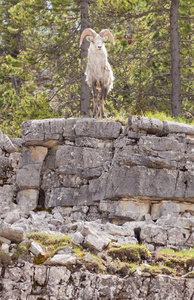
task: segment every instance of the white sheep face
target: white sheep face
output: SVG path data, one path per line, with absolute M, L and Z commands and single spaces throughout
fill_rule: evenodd
M 108 39 L 107 35 L 106 37 L 101 37 L 98 33 L 95 37 L 87 36 L 86 38 L 90 43 L 90 47 L 93 52 L 100 51 L 104 49 L 105 47 L 104 42 Z

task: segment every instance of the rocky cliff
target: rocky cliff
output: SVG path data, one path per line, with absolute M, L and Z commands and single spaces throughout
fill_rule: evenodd
M 0 242 L 1 246 L 0 263 L 1 274 L 0 293 L 2 299 L 194 299 L 193 278 L 175 278 L 165 275 L 153 276 L 152 272 L 144 272 L 142 267 L 135 267 L 133 272 L 126 271 L 126 258 L 118 256 L 119 264 L 125 264 L 125 271 L 118 271 L 114 259 L 110 254 L 113 245 L 131 245 L 135 247 L 143 243 L 150 252 L 150 258 L 139 258 L 138 263 L 159 265 L 153 253 L 167 247 L 176 250 L 191 249 L 194 245 L 194 126 L 134 116 L 130 116 L 127 125 L 123 126 L 118 122 L 104 122 L 91 119 L 55 119 L 27 121 L 22 124 L 22 139 L 10 139 L 0 132 Z M 53 236 L 61 234 L 65 236 L 70 235 L 70 244 L 63 246 L 60 253 L 48 258 L 45 245 L 33 240 L 25 235 L 34 232 L 45 232 Z M 97 268 L 101 274 L 95 274 L 96 267 L 91 267 L 95 259 L 91 257 L 85 258 L 84 263 L 76 253 L 75 245 L 80 249 L 91 252 L 101 258 L 106 268 Z M 32 257 L 45 256 L 44 265 L 35 266 L 32 259 L 26 259 L 18 254 L 18 243 L 22 247 L 27 247 L 28 254 Z M 182 272 L 176 272 L 176 276 L 192 277 L 194 257 L 190 262 L 184 262 L 186 266 Z M 8 259 L 16 254 L 20 257 L 14 262 Z M 161 274 L 172 274 L 165 271 Z M 130 248 L 128 252 L 135 251 Z M 3 256 L 5 252 L 9 256 Z M 120 251 L 124 251 L 121 246 Z

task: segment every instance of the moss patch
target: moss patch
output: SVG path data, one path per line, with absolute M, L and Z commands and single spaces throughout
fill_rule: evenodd
M 149 251 L 145 246 L 141 245 L 129 245 L 131 244 L 125 245 L 120 245 L 112 244 L 107 252 L 108 254 L 109 255 L 114 258 L 118 258 L 123 262 L 140 262 L 141 260 L 145 260 L 152 255 L 150 253 Z
M 33 210 L 34 212 L 45 211 L 49 213 L 50 214 L 52 214 L 52 209 L 50 208 L 38 207 Z
M 121 277 L 125 277 L 126 275 L 130 275 L 134 273 L 139 266 L 135 263 L 119 262 L 116 260 L 110 265 L 112 266 L 107 267 L 107 272 L 110 274 L 116 274 L 120 276 Z
M 187 250 L 183 251 L 175 251 L 171 249 L 164 249 L 166 250 L 161 250 L 157 252 L 155 252 L 155 262 L 158 263 L 166 265 L 166 266 L 174 269 L 175 271 L 176 269 L 176 275 L 181 275 L 189 271 L 189 269 L 194 267 L 194 249 Z
M 77 258 L 82 264 L 86 266 L 86 268 L 90 271 L 94 271 L 96 273 L 104 273 L 106 268 L 104 265 L 103 260 L 98 257 L 98 256 L 87 251 L 87 252 L 82 250 L 82 249 L 74 245 L 73 253 L 75 254 Z M 85 260 L 85 255 L 87 254 L 90 253 L 91 255 L 92 260 L 93 261 L 89 262 Z
M 174 276 L 176 275 L 176 271 L 169 267 L 163 265 L 159 266 L 158 265 L 154 265 L 152 266 L 142 266 L 141 269 L 142 272 L 147 272 L 154 276 L 161 274 L 169 275 Z
M 69 236 L 62 235 L 52 236 L 46 233 L 38 232 L 34 232 L 36 233 L 30 233 L 30 234 L 26 236 L 31 240 L 35 241 L 41 245 L 41 246 L 45 251 L 48 257 L 52 257 L 58 251 L 68 246 L 72 246 L 73 245 Z
M 46 255 L 42 255 L 41 253 L 33 259 L 33 263 L 36 265 L 38 265 L 42 264 L 47 260 L 48 256 Z
M 143 245 L 119 245 L 115 243 L 111 243 L 106 250 L 101 253 L 100 257 L 92 252 L 88 252 L 72 243 L 70 236 L 60 235 L 56 236 L 52 236 L 46 233 L 35 232 L 30 234 L 27 236 L 29 240 L 26 245 L 19 245 L 17 252 L 20 256 L 24 257 L 29 255 L 29 249 L 28 245 L 32 240 L 38 242 L 45 251 L 46 255 L 40 255 L 34 258 L 33 264 L 43 264 L 47 258 L 54 256 L 58 250 L 68 247 L 72 247 L 72 253 L 77 259 L 77 268 L 84 266 L 91 272 L 109 274 L 115 274 L 121 277 L 132 274 L 138 269 L 142 272 L 142 277 L 146 272 L 153 276 L 160 274 L 164 274 L 174 276 L 181 276 L 191 271 L 194 266 L 194 249 L 183 251 L 174 251 L 170 249 L 163 250 L 150 253 L 148 249 Z M 85 255 L 90 253 L 92 260 L 87 262 L 85 259 Z M 6 257 L 5 258 L 5 264 L 6 262 Z

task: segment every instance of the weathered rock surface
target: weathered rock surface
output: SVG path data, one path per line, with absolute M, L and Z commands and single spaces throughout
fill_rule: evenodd
M 191 249 L 194 245 L 194 127 L 187 125 L 133 116 L 130 116 L 127 125 L 123 127 L 119 122 L 101 122 L 91 119 L 55 119 L 27 121 L 22 124 L 22 139 L 10 139 L 0 131 L 0 251 L 11 257 L 20 242 L 25 247 L 25 236 L 29 233 L 38 231 L 56 235 L 63 234 L 71 236 L 71 241 L 85 251 L 94 252 L 101 256 L 111 242 L 123 245 L 144 243 L 149 250 L 153 251 L 167 247 L 177 250 Z M 122 278 L 114 275 L 96 274 L 86 270 L 79 260 L 71 253 L 71 249 L 61 250 L 41 266 L 34 266 L 31 262 L 34 257 L 44 256 L 46 252 L 33 242 L 29 246 L 31 258 L 29 263 L 20 259 L 9 267 L 0 262 L 0 298 L 4 300 L 9 299 L 47 299 L 51 300 L 66 299 L 170 299 L 193 299 L 194 295 L 192 274 L 194 270 L 192 265 L 183 279 L 160 275 L 153 278 L 137 269 L 133 275 Z M 89 264 L 96 264 L 88 252 L 83 259 Z M 22 154 L 16 151 L 22 144 Z
M 133 116 L 129 116 L 128 124 L 123 128 L 119 122 L 99 122 L 92 119 L 59 119 L 27 121 L 22 124 L 23 142 L 24 146 L 20 160 L 20 169 L 17 175 L 17 185 L 20 190 L 35 189 L 41 192 L 41 200 L 47 208 L 56 206 L 71 207 L 78 205 L 92 205 L 97 204 L 102 212 L 110 219 L 114 218 L 132 220 L 143 220 L 150 211 L 153 201 L 189 201 L 190 203 L 194 201 L 194 175 L 193 126 Z M 158 215 L 155 207 L 154 218 Z
M 106 246 L 106 239 L 124 244 L 128 242 L 135 244 L 143 241 L 151 248 L 155 249 L 162 246 L 169 246 L 173 248 L 187 248 L 191 246 L 193 237 L 190 229 L 193 225 L 192 217 L 194 213 L 194 143 L 193 126 L 145 118 L 130 116 L 127 126 L 123 127 L 117 122 L 101 122 L 91 119 L 56 119 L 27 121 L 22 124 L 22 140 L 12 141 L 5 135 L 1 134 L 2 166 L 12 171 L 2 171 L 9 183 L 0 187 L 1 207 L 4 214 L 2 223 L 18 227 L 23 226 L 23 235 L 33 230 L 46 230 L 68 232 L 68 224 L 79 220 L 88 221 L 99 219 L 121 225 L 128 221 L 132 224 L 136 221 L 143 221 L 142 225 L 132 230 L 130 234 L 112 234 L 101 227 L 85 234 L 80 230 L 73 230 L 75 243 L 88 245 L 92 248 L 92 239 L 95 246 L 99 242 L 98 250 Z M 37 207 L 57 208 L 52 217 L 47 213 L 31 213 Z M 10 156 L 18 152 L 6 154 L 15 150 L 22 142 L 22 151 L 18 164 L 18 156 L 13 158 Z M 22 210 L 22 214 L 17 218 L 17 212 L 12 213 L 8 218 L 8 213 L 12 205 L 12 210 L 18 208 Z M 106 236 L 100 236 L 98 231 L 106 231 Z M 172 231 L 171 222 L 175 218 Z M 117 229 L 122 231 L 122 225 Z M 155 236 L 153 232 L 158 232 Z
M 69 299 L 96 300 L 105 299 L 109 300 L 118 299 L 140 299 L 144 300 L 147 299 L 151 300 L 156 299 L 164 300 L 181 299 L 188 300 L 192 299 L 194 292 L 193 279 L 181 278 L 174 278 L 167 276 L 161 275 L 154 278 L 150 277 L 133 275 L 120 278 L 114 275 L 108 275 L 96 274 L 86 271 L 70 272 L 66 266 L 34 266 L 29 263 L 23 263 L 20 267 L 8 268 L 5 272 L 4 277 L 1 281 L 1 287 L 3 287 L 0 292 L 1 298 L 2 300 L 9 299 L 33 300 L 42 299 L 46 300 L 49 299 L 56 300 Z M 13 296 L 13 289 L 14 291 L 14 299 Z
M 56 254 L 58 255 L 54 255 L 51 259 L 49 259 L 44 263 L 47 265 L 58 265 L 62 266 L 75 265 L 76 263 L 76 258 L 70 254 Z
M 3 134 L 3 133 L 0 128 L 0 149 L 2 149 L 4 151 L 9 153 L 16 152 L 16 148 L 12 142 L 7 135 Z

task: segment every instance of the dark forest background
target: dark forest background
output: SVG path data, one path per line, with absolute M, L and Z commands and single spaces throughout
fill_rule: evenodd
M 146 115 L 158 113 L 180 117 L 187 118 L 188 122 L 194 118 L 193 49 L 193 38 L 194 18 L 192 1 L 186 0 L 134 0 L 92 1 L 84 0 L 80 1 L 54 0 L 49 1 L 41 0 L 0 0 L 0 126 L 3 132 L 11 136 L 19 136 L 21 122 L 31 119 L 40 118 L 69 117 L 89 116 L 92 104 L 90 88 L 85 84 L 84 71 L 87 60 L 87 52 L 88 44 L 85 40 L 80 50 L 79 43 L 80 33 L 89 26 L 97 32 L 108 27 L 114 36 L 116 43 L 115 47 L 109 42 L 105 43 L 109 54 L 109 61 L 113 69 L 115 80 L 113 89 L 109 95 L 105 105 L 106 113 L 109 118 L 120 117 L 124 118 L 130 114 Z

